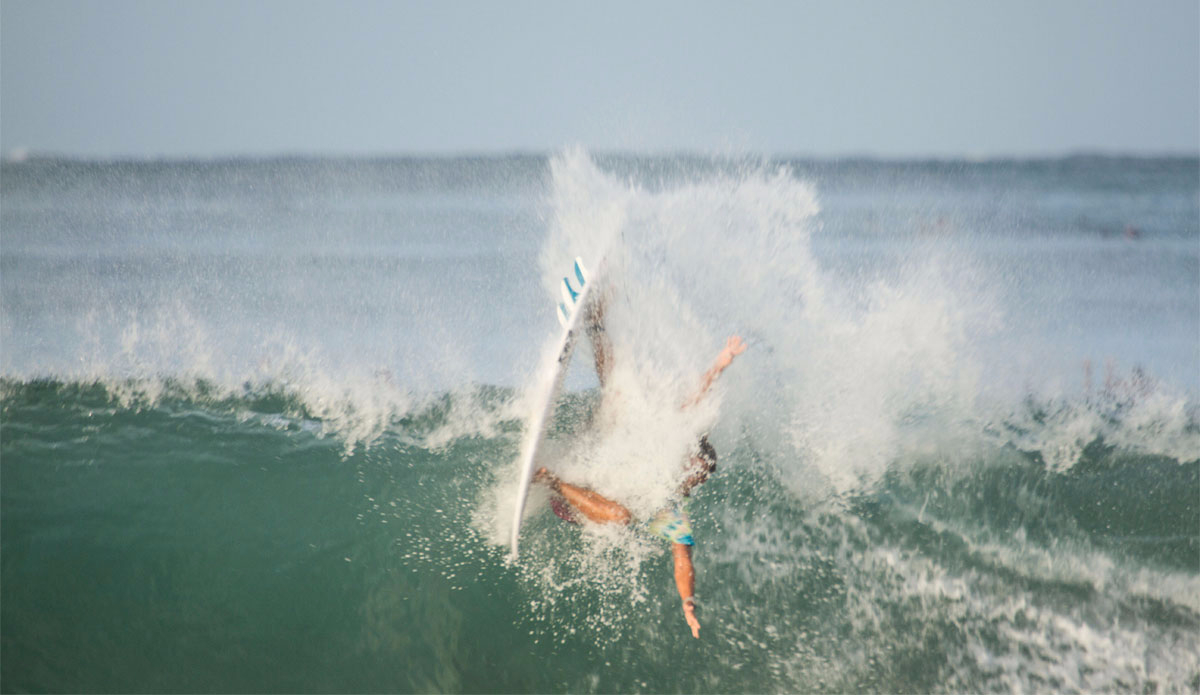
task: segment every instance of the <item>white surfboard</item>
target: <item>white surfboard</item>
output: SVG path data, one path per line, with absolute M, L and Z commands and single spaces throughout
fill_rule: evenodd
M 560 338 L 544 356 L 538 372 L 538 383 L 534 389 L 533 412 L 522 446 L 519 466 L 520 484 L 516 498 L 511 537 L 511 553 L 514 558 L 517 554 L 520 529 L 534 470 L 537 453 L 545 440 L 546 432 L 566 375 L 582 325 L 581 317 L 591 290 L 596 283 L 588 274 L 581 260 L 576 258 L 570 277 L 565 277 L 560 288 L 562 297 L 557 313 L 563 328 Z

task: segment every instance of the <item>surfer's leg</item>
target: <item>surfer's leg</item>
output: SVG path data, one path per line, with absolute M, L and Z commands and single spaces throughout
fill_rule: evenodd
M 613 523 L 628 524 L 633 517 L 628 510 L 617 502 L 610 500 L 591 490 L 570 484 L 560 482 L 557 491 L 574 507 L 592 521 L 598 523 Z
M 597 523 L 613 523 L 628 524 L 633 517 L 628 510 L 617 502 L 608 499 L 589 489 L 564 482 L 543 468 L 536 473 L 534 481 L 545 482 L 554 490 L 563 496 L 566 501 L 590 520 Z
M 584 319 L 587 332 L 592 343 L 596 372 L 602 388 L 606 385 L 607 378 L 612 366 L 612 344 L 607 335 L 604 323 L 604 301 L 602 296 L 596 296 L 588 302 Z

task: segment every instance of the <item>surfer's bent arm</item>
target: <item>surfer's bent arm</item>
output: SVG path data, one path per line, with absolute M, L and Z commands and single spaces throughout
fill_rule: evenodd
M 606 333 L 604 322 L 604 302 L 602 297 L 598 297 L 588 304 L 584 318 L 586 330 L 592 343 L 597 376 L 602 388 L 606 385 L 607 378 L 612 368 L 612 344 Z
M 691 546 L 675 542 L 672 546 L 674 561 L 675 582 L 681 599 L 685 619 L 692 631 L 694 638 L 699 638 L 700 625 L 695 615 L 694 582 L 694 571 L 691 556 Z
M 726 344 L 710 368 L 704 375 L 697 393 L 680 407 L 685 409 L 699 402 L 707 393 L 716 379 L 732 362 L 734 357 L 745 351 L 747 346 L 739 336 L 735 335 L 729 337 Z

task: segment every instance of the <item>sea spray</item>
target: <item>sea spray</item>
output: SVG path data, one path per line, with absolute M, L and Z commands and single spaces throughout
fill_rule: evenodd
M 567 266 L 570 248 L 595 246 L 597 238 L 619 238 L 606 261 L 610 294 L 605 320 L 617 353 L 617 368 L 636 372 L 637 388 L 662 393 L 661 407 L 685 400 L 728 334 L 745 333 L 752 348 L 721 385 L 714 404 L 728 388 L 731 400 L 722 411 L 722 432 L 751 431 L 756 441 L 775 440 L 767 458 L 796 460 L 795 468 L 814 467 L 835 491 L 844 492 L 863 482 L 869 486 L 896 456 L 901 422 L 972 408 L 978 377 L 966 336 L 971 329 L 996 323 L 990 305 L 969 305 L 979 294 L 958 292 L 936 265 L 914 268 L 897 286 L 875 282 L 864 288 L 828 275 L 812 255 L 812 238 L 819 210 L 814 189 L 789 170 L 762 165 L 712 177 L 701 171 L 677 186 L 652 189 L 606 177 L 583 152 L 572 151 L 553 162 L 552 225 L 542 254 L 545 276 L 558 277 L 547 266 Z M 663 431 L 641 438 L 646 446 Z M 591 186 L 594 197 L 580 193 Z

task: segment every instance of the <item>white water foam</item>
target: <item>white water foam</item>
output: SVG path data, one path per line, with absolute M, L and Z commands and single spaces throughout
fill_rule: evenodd
M 723 513 L 723 542 L 705 546 L 706 565 L 737 568 L 739 590 L 713 586 L 719 629 L 714 632 L 734 662 L 740 654 L 769 649 L 774 662 L 769 670 L 777 688 L 815 687 L 836 691 L 859 688 L 879 677 L 895 686 L 894 676 L 885 672 L 894 656 L 931 649 L 949 656 L 946 672 L 932 677 L 940 690 L 1006 692 L 1187 691 L 1200 675 L 1200 637 L 1192 627 L 1152 619 L 1139 607 L 1146 596 L 1195 611 L 1195 577 L 1127 567 L 1086 548 L 1065 544 L 1050 552 L 1029 549 L 1021 537 L 1008 544 L 970 543 L 968 552 L 998 564 L 1000 572 L 953 568 L 911 549 L 872 541 L 863 522 L 849 515 L 832 521 L 809 514 L 803 531 L 747 522 L 737 514 Z M 1029 591 L 1024 582 L 1048 583 L 1063 590 Z M 1091 599 L 1081 602 L 1074 597 L 1080 585 L 1091 587 Z M 841 581 L 829 582 L 829 566 Z M 764 601 L 764 596 L 778 596 L 779 602 Z M 824 539 L 815 545 L 797 541 Z M 832 589 L 822 596 L 822 584 Z M 739 600 L 743 593 L 755 599 Z
M 939 425 L 973 410 L 979 375 L 968 348 L 971 330 L 996 326 L 996 313 L 984 296 L 962 290 L 962 270 L 934 258 L 913 266 L 900 284 L 847 285 L 823 271 L 811 252 L 819 208 L 813 188 L 787 169 L 748 164 L 735 173 L 707 173 L 657 190 L 604 173 L 586 153 L 574 149 L 554 159 L 548 235 L 542 254 L 544 284 L 551 297 L 575 254 L 595 254 L 612 243 L 604 264 L 609 293 L 606 320 L 623 389 L 642 391 L 630 420 L 645 426 L 620 431 L 625 450 L 605 457 L 603 466 L 622 466 L 620 456 L 648 455 L 633 477 L 660 483 L 671 479 L 655 466 L 674 466 L 674 461 L 656 461 L 658 445 L 681 425 L 655 413 L 685 399 L 729 334 L 743 334 L 751 345 L 722 378 L 705 418 L 697 418 L 692 430 L 709 428 L 719 406 L 721 416 L 714 437 L 749 436 L 768 460 L 793 462 L 782 477 L 803 495 L 816 479 L 837 495 L 875 481 L 895 459 L 906 434 L 919 420 L 940 419 Z M 631 471 L 622 469 L 602 482 L 615 490 L 629 479 Z
M 340 439 L 348 456 L 361 447 L 370 447 L 400 419 L 430 407 L 446 394 L 451 398 L 451 410 L 435 430 L 418 433 L 422 446 L 434 449 L 460 437 L 470 435 L 494 436 L 500 423 L 517 417 L 513 399 L 496 399 L 485 407 L 475 386 L 466 380 L 449 393 L 421 387 L 442 380 L 429 373 L 468 374 L 468 359 L 448 343 L 438 360 L 398 377 L 391 367 L 420 359 L 399 345 L 390 359 L 367 356 L 354 360 L 336 355 L 321 344 L 280 326 L 255 330 L 242 326 L 248 334 L 233 334 L 196 315 L 188 305 L 178 300 L 153 311 L 122 310 L 118 307 L 90 311 L 77 326 L 79 350 L 74 364 L 43 364 L 36 372 L 8 376 L 27 379 L 51 377 L 64 383 L 100 384 L 122 408 L 154 407 L 166 397 L 231 402 L 273 394 L 280 395 L 299 406 L 304 416 L 320 423 L 315 433 Z

